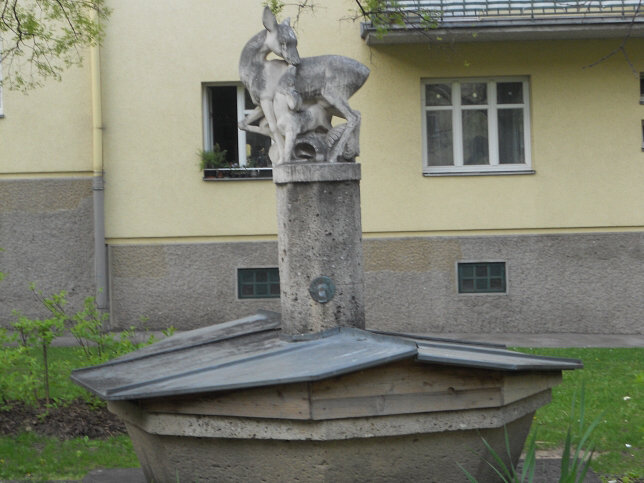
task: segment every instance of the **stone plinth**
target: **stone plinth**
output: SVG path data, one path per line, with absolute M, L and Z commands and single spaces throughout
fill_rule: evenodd
M 312 383 L 291 384 L 229 392 L 129 401 L 109 401 L 109 408 L 125 421 L 148 481 L 392 481 L 463 482 L 465 478 L 461 466 L 482 482 L 496 481 L 494 472 L 482 458 L 489 457 L 482 438 L 487 440 L 508 465 L 517 463 L 535 410 L 550 401 L 550 388 L 560 381 L 560 373 L 540 373 L 521 375 L 492 370 L 476 370 L 435 366 L 429 368 L 409 360 Z M 506 448 L 504 426 L 508 430 L 510 457 Z
M 363 266 L 359 183 L 360 179 L 360 165 L 355 163 L 287 163 L 274 167 L 274 179 L 277 189 L 278 236 L 282 317 L 282 333 L 292 335 L 317 332 L 337 326 L 365 328 Z M 316 279 L 330 282 L 330 286 L 325 285 L 311 287 L 311 283 Z

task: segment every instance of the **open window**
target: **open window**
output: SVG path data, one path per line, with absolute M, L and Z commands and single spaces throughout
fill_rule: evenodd
M 256 133 L 251 133 L 238 129 L 238 121 L 242 120 L 254 107 L 249 95 L 242 85 L 203 85 L 203 91 L 204 155 L 209 157 L 204 170 L 204 179 L 225 179 L 272 178 L 272 166 L 268 155 L 271 144 L 270 138 Z

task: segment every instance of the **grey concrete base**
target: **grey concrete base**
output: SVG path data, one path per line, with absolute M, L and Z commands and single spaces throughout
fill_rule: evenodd
M 0 327 L 7 327 L 15 318 L 10 314 L 14 309 L 31 318 L 43 318 L 49 315 L 45 308 L 35 300 L 28 285 L 33 281 L 45 296 L 65 290 L 69 304 L 66 308 L 72 313 L 82 308 L 84 298 L 96 295 L 94 274 L 93 207 L 91 178 L 44 178 L 40 179 L 0 179 L 0 249 L 0 270 L 6 274 L 0 290 Z
M 485 438 L 501 454 L 506 455 L 503 428 L 398 436 L 325 441 L 254 440 L 207 438 L 193 438 L 153 435 L 144 432 L 134 425 L 128 423 L 128 430 L 148 481 L 338 481 L 428 481 L 445 483 L 465 481 L 460 465 L 477 477 L 479 481 L 495 482 L 493 470 L 480 458 L 487 453 L 481 438 Z M 513 461 L 517 461 L 533 416 L 531 412 L 508 425 Z
M 368 239 L 364 241 L 366 327 L 372 329 L 418 333 L 487 334 L 494 338 L 503 334 L 547 334 L 644 335 L 644 304 L 641 293 L 644 282 L 644 233 L 625 233 L 448 237 L 415 237 L 395 239 Z M 114 328 L 136 325 L 140 316 L 149 316 L 149 327 L 161 330 L 172 324 L 181 331 L 243 317 L 260 309 L 280 311 L 280 301 L 276 299 L 238 300 L 236 292 L 236 268 L 278 267 L 277 242 L 247 242 L 110 247 L 112 313 Z M 457 289 L 456 265 L 460 261 L 506 261 L 509 293 L 484 295 L 459 295 Z M 8 257 L 8 252 L 0 252 L 0 257 Z
M 109 408 L 125 421 L 144 472 L 149 481 L 214 481 L 412 481 L 459 482 L 466 481 L 459 464 L 481 481 L 494 482 L 494 473 L 481 457 L 488 457 L 482 438 L 486 439 L 500 455 L 506 456 L 504 425 L 509 434 L 512 463 L 517 464 L 535 410 L 549 400 L 549 390 L 499 408 L 321 421 L 299 421 L 151 413 L 141 411 L 134 403 L 113 401 L 109 403 Z
M 295 163 L 279 165 L 275 170 L 278 223 L 278 242 L 281 298 L 282 332 L 289 335 L 296 335 L 322 331 L 338 326 L 365 328 L 364 282 L 360 201 L 360 166 L 353 163 Z M 314 282 L 324 277 L 328 283 L 310 292 L 311 284 L 320 285 Z
M 168 436 L 151 437 L 135 428 L 129 428 L 148 481 L 171 481 L 178 476 L 178 481 L 320 481 L 351 482 L 401 481 L 464 482 L 464 475 L 458 465 L 465 467 L 480 481 L 495 482 L 493 471 L 479 457 L 485 453 L 481 438 L 485 438 L 504 455 L 504 437 L 502 429 L 479 431 L 463 431 L 437 434 L 322 442 L 301 441 L 296 443 L 286 441 L 242 440 L 209 440 L 194 438 L 188 439 Z M 518 458 L 521 446 L 517 441 L 527 434 L 532 415 L 527 415 L 523 419 L 511 424 L 508 429 L 513 434 L 512 443 L 517 449 L 512 456 Z
M 161 330 L 173 326 L 180 330 L 188 330 L 236 319 L 256 312 L 261 309 L 280 311 L 280 299 L 239 299 L 237 292 L 237 268 L 277 267 L 277 244 L 273 242 L 254 242 L 250 243 L 214 243 L 159 245 L 113 246 L 109 250 L 110 267 L 111 323 L 113 329 L 125 329 L 138 323 L 141 316 L 148 318 L 148 328 Z

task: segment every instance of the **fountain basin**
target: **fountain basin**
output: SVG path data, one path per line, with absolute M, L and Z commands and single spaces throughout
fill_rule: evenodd
M 494 473 L 481 458 L 487 452 L 481 438 L 485 438 L 507 462 L 517 462 L 535 410 L 550 401 L 550 389 L 561 381 L 561 370 L 581 367 L 580 361 L 524 355 L 495 346 L 423 338 L 418 336 L 383 334 L 352 328 L 338 328 L 309 336 L 281 337 L 278 315 L 264 312 L 251 317 L 180 334 L 104 365 L 73 372 L 74 380 L 109 401 L 109 409 L 124 420 L 147 478 L 154 481 L 218 481 L 223 480 L 268 481 L 398 481 L 416 478 L 425 481 L 465 481 L 460 465 L 482 481 L 494 481 Z M 506 450 L 504 427 L 509 432 L 510 454 Z

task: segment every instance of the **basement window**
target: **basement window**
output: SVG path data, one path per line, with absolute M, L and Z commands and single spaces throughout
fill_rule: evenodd
M 252 133 L 238 129 L 238 122 L 254 109 L 254 105 L 246 89 L 241 85 L 203 85 L 203 116 L 204 134 L 203 149 L 206 153 L 214 151 L 225 151 L 225 158 L 204 169 L 204 179 L 272 179 L 272 165 L 268 155 L 271 144 L 270 138 L 257 133 Z
M 238 269 L 237 277 L 238 279 L 238 299 L 244 299 L 269 298 L 280 298 L 280 289 L 279 270 L 275 267 L 270 268 L 256 268 Z
M 462 294 L 499 293 L 507 293 L 506 272 L 506 266 L 505 262 L 468 262 L 466 263 L 458 263 L 458 292 Z

